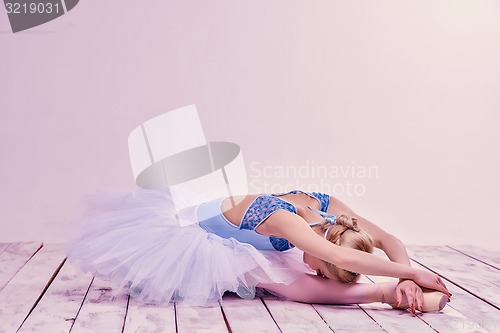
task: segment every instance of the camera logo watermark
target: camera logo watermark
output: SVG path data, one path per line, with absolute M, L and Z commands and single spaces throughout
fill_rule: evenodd
M 51 21 L 63 15 L 72 9 L 78 4 L 79 0 L 4 0 L 5 7 L 13 33 L 29 29 Z
M 366 179 L 379 178 L 379 167 L 375 165 L 366 165 L 356 164 L 353 160 L 350 164 L 344 165 L 331 165 L 317 164 L 313 161 L 307 161 L 301 165 L 268 165 L 258 162 L 254 162 L 250 163 L 249 174 L 249 190 L 253 193 L 274 193 L 287 192 L 296 189 L 301 189 L 306 191 L 315 192 L 327 193 L 338 196 L 344 195 L 353 196 L 363 196 L 366 192 Z

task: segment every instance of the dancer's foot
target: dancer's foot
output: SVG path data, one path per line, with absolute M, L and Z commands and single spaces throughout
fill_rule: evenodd
M 423 312 L 440 311 L 445 307 L 449 299 L 447 295 L 438 291 L 423 291 L 423 302 L 422 309 L 417 309 Z M 387 283 L 379 284 L 380 288 L 383 294 L 383 301 L 381 302 L 391 305 L 392 308 L 396 309 L 400 309 L 407 310 L 410 306 L 406 297 L 403 297 L 403 301 L 398 307 L 397 303 L 396 288 L 398 284 L 397 282 L 395 283 Z

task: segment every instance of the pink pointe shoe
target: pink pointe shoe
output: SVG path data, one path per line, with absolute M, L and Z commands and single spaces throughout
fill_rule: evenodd
M 437 291 L 432 291 L 434 292 L 424 292 L 423 295 L 424 299 L 424 303 L 422 308 L 422 312 L 440 311 L 445 307 L 449 300 L 449 297 L 445 294 L 441 292 Z
M 437 291 L 423 291 L 423 305 L 421 310 L 417 308 L 415 309 L 422 312 L 426 312 L 441 311 L 446 305 L 449 299 L 447 295 L 441 292 Z M 406 300 L 398 307 L 396 303 L 395 288 L 395 284 L 389 284 L 381 288 L 384 298 L 384 303 L 390 304 L 392 308 L 397 309 L 405 310 L 410 307 Z
M 426 312 L 441 311 L 446 305 L 449 299 L 447 295 L 441 292 L 437 291 L 433 291 L 431 292 L 424 292 L 423 295 L 424 302 L 422 307 L 421 312 Z M 410 307 L 407 303 L 406 305 L 403 304 L 399 306 L 399 307 L 391 304 L 392 307 L 396 309 L 401 309 L 405 310 Z

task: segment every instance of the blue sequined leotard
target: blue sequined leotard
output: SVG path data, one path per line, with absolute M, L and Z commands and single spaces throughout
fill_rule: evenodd
M 296 190 L 285 193 L 258 195 L 249 206 L 243 216 L 239 227 L 228 221 L 221 212 L 217 215 L 213 214 L 214 209 L 218 206 L 219 212 L 222 199 L 216 200 L 200 206 L 198 210 L 198 216 L 199 224 L 202 228 L 223 238 L 234 238 L 241 242 L 248 243 L 261 250 L 270 250 L 285 251 L 295 247 L 287 239 L 264 235 L 256 233 L 255 229 L 277 210 L 285 210 L 298 215 L 297 208 L 291 203 L 281 198 L 282 195 L 303 193 L 317 200 L 320 206 L 320 211 L 327 212 L 330 202 L 330 195 L 316 192 L 308 192 Z

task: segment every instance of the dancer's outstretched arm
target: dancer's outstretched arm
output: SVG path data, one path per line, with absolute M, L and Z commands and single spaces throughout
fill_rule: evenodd
M 374 246 L 384 251 L 390 260 L 399 263 L 410 266 L 410 261 L 405 246 L 402 241 L 395 236 L 387 232 L 375 224 L 354 212 L 353 210 L 341 201 L 331 195 L 328 212 L 334 215 L 339 215 L 344 214 L 348 216 L 356 218 L 359 227 L 369 233 L 374 242 Z
M 330 195 L 330 203 L 328 212 L 334 215 L 338 215 L 345 214 L 351 217 L 355 217 L 360 228 L 369 233 L 373 240 L 374 246 L 384 251 L 384 252 L 390 260 L 404 265 L 411 266 L 409 257 L 406 250 L 404 243 L 395 236 L 387 232 L 375 224 L 354 212 L 353 210 L 341 201 Z M 412 281 L 400 279 L 400 283 L 397 288 L 397 301 L 402 304 L 405 295 L 413 310 L 415 304 L 423 304 L 423 292 L 421 288 Z
M 368 274 L 386 276 L 407 279 L 411 279 L 421 286 L 440 291 L 449 295 L 448 291 L 438 275 L 409 267 L 409 266 L 386 260 L 377 256 L 364 252 L 336 245 L 326 240 L 314 232 L 308 225 L 302 217 L 284 210 L 279 210 L 271 215 L 265 222 L 267 232 L 272 235 L 285 238 L 301 250 L 313 256 L 331 263 L 341 268 L 363 274 Z

